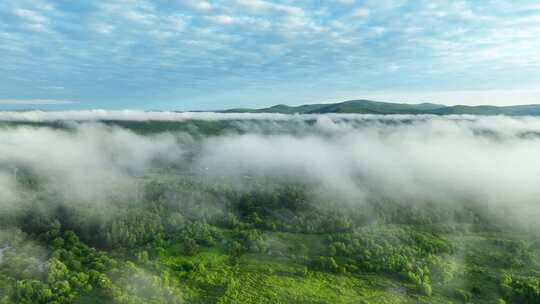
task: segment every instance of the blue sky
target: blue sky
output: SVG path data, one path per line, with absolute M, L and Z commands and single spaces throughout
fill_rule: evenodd
M 436 102 L 450 104 L 511 104 L 540 103 L 540 3 L 535 0 L 430 1 L 426 0 L 336 0 L 332 1 L 254 0 L 165 0 L 143 1 L 1 0 L 0 8 L 0 108 L 118 108 L 192 110 L 238 107 L 258 107 L 281 103 L 292 104 L 339 101 L 360 98 L 404 102 Z

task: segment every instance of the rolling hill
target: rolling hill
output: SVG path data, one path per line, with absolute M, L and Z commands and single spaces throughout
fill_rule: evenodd
M 506 106 L 492 106 L 488 105 L 476 106 L 467 106 L 463 105 L 449 106 L 440 104 L 428 103 L 412 104 L 383 102 L 367 100 L 351 100 L 346 102 L 323 104 L 309 104 L 297 106 L 290 106 L 282 104 L 273 106 L 267 108 L 255 109 L 239 108 L 220 111 L 226 113 L 271 113 L 294 114 L 311 114 L 334 113 L 384 114 L 423 114 L 446 115 L 472 114 L 473 115 L 506 115 L 523 116 L 527 115 L 536 116 L 540 115 L 540 104 L 530 105 Z

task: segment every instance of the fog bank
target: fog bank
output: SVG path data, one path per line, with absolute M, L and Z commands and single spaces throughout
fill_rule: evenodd
M 208 139 L 205 143 L 200 164 L 209 170 L 210 174 L 234 178 L 240 180 L 244 177 L 273 176 L 277 179 L 295 177 L 314 184 L 331 198 L 344 199 L 360 204 L 366 200 L 389 199 L 406 203 L 423 201 L 447 203 L 479 202 L 489 207 L 504 208 L 528 217 L 537 216 L 540 210 L 540 175 L 540 161 L 537 157 L 540 153 L 539 118 L 481 117 L 468 116 L 458 117 L 414 117 L 412 121 L 384 116 L 382 120 L 371 120 L 326 116 L 319 116 L 312 128 L 318 131 L 305 134 L 248 134 L 221 136 Z
M 38 183 L 44 192 L 60 194 L 66 200 L 81 201 L 103 201 L 116 198 L 120 199 L 128 197 L 137 191 L 133 186 L 133 177 L 161 162 L 170 163 L 180 160 L 182 151 L 175 137 L 170 134 L 161 134 L 153 136 L 141 136 L 124 129 L 96 124 L 74 124 L 68 129 L 56 129 L 45 127 L 14 127 L 0 128 L 0 198 L 4 204 L 17 199 L 21 189 L 17 183 Z
M 28 171 L 38 178 L 46 191 L 58 193 L 66 200 L 101 201 L 123 199 L 141 190 L 135 179 L 151 170 L 167 168 L 198 171 L 206 181 L 218 177 L 231 183 L 242 184 L 246 179 L 265 178 L 310 184 L 330 202 L 341 199 L 360 206 L 368 200 L 387 199 L 408 203 L 423 201 L 449 203 L 475 201 L 490 207 L 509 209 L 529 218 L 539 214 L 540 182 L 540 119 L 532 117 L 425 116 L 401 115 L 391 116 L 347 114 L 309 115 L 189 113 L 121 111 L 32 112 L 0 112 L 0 120 L 43 122 L 62 120 L 171 120 L 186 124 L 193 120 L 234 120 L 241 128 L 211 136 L 202 136 L 186 141 L 180 139 L 192 137 L 181 132 L 165 132 L 152 135 L 141 135 L 120 127 L 91 122 L 70 124 L 64 129 L 35 126 L 8 125 L 0 128 L 0 206 L 4 208 L 19 200 L 21 179 Z M 189 158 L 183 157 L 187 150 L 191 153 Z

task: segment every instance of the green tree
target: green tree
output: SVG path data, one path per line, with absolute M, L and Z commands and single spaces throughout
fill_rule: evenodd
M 197 253 L 199 247 L 197 243 L 194 239 L 188 237 L 188 238 L 185 239 L 183 245 L 184 253 L 187 255 L 191 256 Z

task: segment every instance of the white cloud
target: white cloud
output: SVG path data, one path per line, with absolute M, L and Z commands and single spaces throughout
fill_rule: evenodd
M 94 31 L 101 34 L 106 35 L 107 35 L 111 34 L 114 29 L 115 28 L 111 25 L 107 24 L 97 24 L 93 26 Z
M 335 2 L 345 5 L 351 5 L 355 3 L 355 0 L 335 0 Z
M 168 16 L 163 20 L 167 21 L 168 25 L 169 28 L 174 31 L 183 31 L 186 29 L 189 18 L 190 17 L 187 17 L 182 14 L 175 14 L 173 15 Z
M 47 32 L 48 30 L 48 28 L 43 24 L 30 24 L 26 27 L 29 29 L 35 32 Z
M 272 3 L 266 1 L 258 0 L 237 0 L 236 2 L 240 5 L 251 10 L 261 12 L 276 9 L 276 5 Z
M 364 0 L 363 3 L 365 6 L 375 8 L 389 10 L 398 8 L 405 4 L 408 0 Z
M 28 29 L 32 31 L 39 32 L 47 32 L 48 30 L 47 23 L 48 25 L 48 19 L 44 16 L 38 12 L 32 10 L 22 9 L 15 9 L 12 13 L 20 19 L 26 22 L 24 26 Z
M 63 90 L 66 88 L 63 86 L 46 86 L 44 87 L 43 88 L 43 89 L 48 90 Z
M 141 23 L 146 24 L 152 24 L 156 18 L 157 17 L 151 14 L 145 13 L 133 10 L 125 13 L 125 17 L 130 20 L 132 21 Z
M 207 11 L 212 9 L 212 6 L 208 1 L 204 0 L 183 0 L 183 2 L 182 3 L 188 7 L 198 10 L 203 11 Z
M 17 111 L 0 111 L 0 121 L 27 121 L 31 122 L 48 121 L 96 121 L 100 120 L 143 121 L 151 120 L 162 121 L 182 121 L 195 119 L 196 120 L 207 120 L 211 121 L 220 120 L 236 120 L 241 119 L 252 120 L 285 120 L 294 119 L 296 116 L 280 114 L 268 114 L 264 113 L 258 114 L 231 113 L 193 112 L 157 112 L 133 110 L 121 110 L 117 111 L 97 110 L 81 110 L 79 111 L 25 111 L 21 112 Z M 18 103 L 22 105 L 28 103 Z
M 302 8 L 294 6 L 279 4 L 266 1 L 258 0 L 235 0 L 240 5 L 253 11 L 260 12 L 280 12 L 296 16 L 304 16 L 306 12 Z
M 233 24 L 236 22 L 235 18 L 232 17 L 228 15 L 218 15 L 214 16 L 207 16 L 206 18 L 210 21 L 216 24 L 224 25 L 228 25 Z
M 488 48 L 477 52 L 478 59 L 481 60 L 490 61 L 499 59 L 504 56 L 503 55 L 500 48 L 496 47 L 491 47 L 493 48 Z
M 438 67 L 439 79 L 430 82 L 440 82 L 445 72 L 459 72 L 465 77 L 476 77 L 491 54 L 496 68 L 511 70 L 516 76 L 518 67 L 530 69 L 540 64 L 538 51 L 539 18 L 535 11 L 525 11 L 539 5 L 478 4 L 468 1 L 445 2 L 426 1 L 415 4 L 415 10 L 398 7 L 404 1 L 388 0 L 335 0 L 318 3 L 307 1 L 241 0 L 219 1 L 180 0 L 169 3 L 165 1 L 99 1 L 95 3 L 96 9 L 83 12 L 68 10 L 59 3 L 49 8 L 34 1 L 9 1 L 5 3 L 0 0 L 2 9 L 13 14 L 15 21 L 0 31 L 2 57 L 0 63 L 4 68 L 3 78 L 13 84 L 28 85 L 39 78 L 43 79 L 61 69 L 58 75 L 104 78 L 118 82 L 127 81 L 125 75 L 129 73 L 134 82 L 143 83 L 150 78 L 156 82 L 183 79 L 187 82 L 220 81 L 224 70 L 236 65 L 238 73 L 231 77 L 245 77 L 261 86 L 266 77 L 287 82 L 282 75 L 311 75 L 322 82 L 337 77 L 344 86 L 347 78 L 349 87 L 354 86 L 352 82 L 363 83 L 366 76 L 357 72 L 359 68 L 369 65 L 368 69 L 385 73 L 386 62 L 396 62 L 401 67 L 400 74 L 415 68 L 415 76 L 397 75 L 420 87 L 434 66 Z M 145 43 L 148 56 L 132 56 L 135 49 L 130 46 Z M 172 71 L 157 77 L 149 77 L 155 67 L 166 66 Z M 38 57 L 30 55 L 30 49 L 43 49 L 46 56 Z M 33 34 L 28 30 L 50 33 L 50 40 Z M 380 87 L 384 81 L 380 79 L 373 79 L 368 86 Z M 380 48 L 387 47 L 391 42 L 396 52 L 381 52 Z M 501 73 L 492 78 L 513 82 Z M 480 13 L 490 13 L 491 19 L 477 18 Z M 36 83 L 37 89 L 46 86 L 49 81 Z M 368 39 L 380 36 L 378 43 L 369 43 Z M 31 73 L 38 65 L 44 69 L 38 73 Z M 107 75 L 96 75 L 110 69 L 115 71 Z M 463 18 L 458 26 L 448 22 Z M 125 58 L 134 58 L 128 68 Z M 299 97 L 307 101 L 316 101 L 316 98 Z M 253 56 L 260 50 L 266 52 L 261 56 Z M 535 74 L 523 78 L 536 78 L 528 82 L 537 81 Z M 210 55 L 208 50 L 224 50 Z M 51 48 L 52 41 L 62 48 Z M 348 6 L 339 6 L 336 1 L 341 2 Z M 72 33 L 82 33 L 75 38 Z M 215 87 L 229 86 L 221 83 Z M 274 51 L 277 44 L 280 52 Z M 81 34 L 89 31 L 90 35 Z
M 382 35 L 382 34 L 386 31 L 384 27 L 372 27 L 369 29 L 371 34 L 378 36 Z
M 63 105 L 79 103 L 76 101 L 65 100 L 43 99 L 0 99 L 0 105 Z M 63 90 L 63 87 L 56 87 L 58 90 L 58 88 L 62 88 Z
M 352 16 L 363 17 L 368 17 L 370 14 L 370 10 L 366 8 L 357 8 L 359 9 L 355 9 L 352 14 L 354 15 Z
M 32 23 L 41 24 L 45 23 L 49 20 L 39 13 L 35 11 L 24 9 L 17 9 L 12 13 L 18 17 Z

